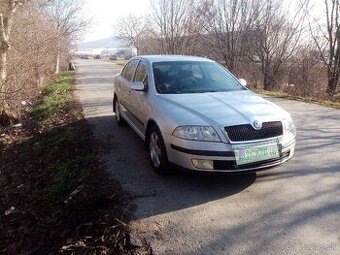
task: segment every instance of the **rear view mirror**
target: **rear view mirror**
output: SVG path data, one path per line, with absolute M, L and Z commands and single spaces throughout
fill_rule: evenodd
M 241 78 L 240 80 L 239 78 L 239 81 L 242 85 L 246 87 L 247 85 L 247 81 L 246 80 Z
M 131 88 L 132 90 L 139 91 L 145 91 L 145 87 L 143 83 L 139 81 L 135 81 L 137 82 L 133 82 Z

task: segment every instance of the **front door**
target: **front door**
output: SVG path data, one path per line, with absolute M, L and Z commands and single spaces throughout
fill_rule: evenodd
M 133 116 L 134 120 L 134 124 L 142 133 L 145 128 L 147 119 L 149 104 L 147 100 L 148 94 L 148 85 L 149 83 L 148 78 L 149 80 L 148 73 L 148 66 L 146 62 L 142 60 L 141 60 L 138 65 L 136 71 L 134 79 L 134 82 L 138 81 L 143 83 L 145 88 L 145 91 L 131 91 L 129 100 L 131 104 L 131 112 Z

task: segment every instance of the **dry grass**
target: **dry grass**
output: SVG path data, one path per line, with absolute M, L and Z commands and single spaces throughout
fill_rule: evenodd
M 114 60 L 109 62 L 112 62 L 117 65 L 123 66 L 129 61 L 127 60 Z
M 339 99 L 335 100 L 324 99 L 320 99 L 309 97 L 304 97 L 291 95 L 287 93 L 279 91 L 268 91 L 260 89 L 251 89 L 255 92 L 263 95 L 268 96 L 279 98 L 281 98 L 298 101 L 308 103 L 318 104 L 323 106 L 330 107 L 337 109 L 340 109 L 340 101 Z

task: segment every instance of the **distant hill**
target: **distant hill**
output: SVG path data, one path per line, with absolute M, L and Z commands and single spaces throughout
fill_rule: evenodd
M 115 38 L 106 38 L 94 41 L 79 43 L 77 45 L 77 49 L 79 50 L 86 49 L 90 49 L 109 48 L 117 48 L 126 47 L 127 42 L 117 37 L 113 37 Z

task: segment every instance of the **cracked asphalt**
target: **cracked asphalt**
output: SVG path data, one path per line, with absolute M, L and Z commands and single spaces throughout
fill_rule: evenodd
M 297 143 L 295 155 L 292 160 L 278 167 L 262 172 L 245 175 L 196 175 L 178 172 L 170 176 L 159 176 L 152 171 L 143 142 L 129 127 L 119 127 L 115 124 L 112 110 L 113 78 L 122 67 L 100 60 L 76 60 L 76 94 L 83 106 L 85 116 L 93 128 L 96 137 L 110 148 L 100 156 L 108 171 L 122 184 L 123 188 L 133 195 L 136 208 L 134 219 L 130 225 L 135 238 L 144 238 L 151 243 L 155 254 L 181 254 L 185 255 L 204 254 L 340 254 L 340 110 L 325 107 L 317 105 L 279 99 L 270 99 L 291 113 L 297 127 Z

